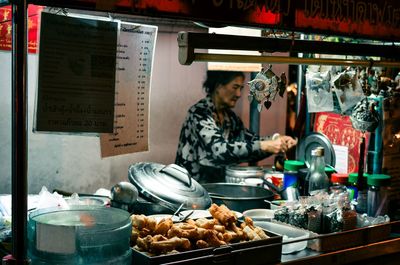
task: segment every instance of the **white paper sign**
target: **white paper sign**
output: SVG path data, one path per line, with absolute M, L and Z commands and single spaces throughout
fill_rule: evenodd
M 349 159 L 348 146 L 334 145 L 333 146 L 335 153 L 336 161 L 335 168 L 338 173 L 349 173 L 348 170 L 348 157 Z
M 144 151 L 148 150 L 149 103 L 152 66 L 157 31 L 157 27 L 153 26 L 143 25 L 128 23 L 121 23 L 120 30 L 117 53 L 116 92 L 114 132 L 114 134 L 101 134 L 100 138 L 101 146 L 101 156 L 104 157 Z
M 52 253 L 61 254 L 74 254 L 76 250 L 76 232 L 74 226 L 68 226 L 47 224 L 38 222 L 36 225 L 36 248 L 41 251 Z

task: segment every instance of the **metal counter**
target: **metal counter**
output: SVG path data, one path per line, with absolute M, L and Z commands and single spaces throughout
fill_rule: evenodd
M 400 264 L 400 238 L 398 234 L 397 237 L 371 244 L 345 249 L 327 253 L 321 253 L 307 249 L 300 252 L 288 255 L 282 255 L 280 264 L 288 264 L 292 265 L 297 264 L 321 264 L 325 265 L 336 264 L 361 264 L 365 265 L 370 264 Z

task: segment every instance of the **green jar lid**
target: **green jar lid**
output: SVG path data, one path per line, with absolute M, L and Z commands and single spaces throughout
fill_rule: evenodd
M 356 182 L 357 182 L 358 176 L 358 172 L 352 172 L 354 173 L 350 173 L 348 177 L 348 181 L 353 183 Z M 364 177 L 368 177 L 369 175 L 368 173 L 364 173 L 363 176 Z
M 284 170 L 291 171 L 297 171 L 305 167 L 305 163 L 303 161 L 293 160 L 285 160 L 284 163 Z
M 391 176 L 383 174 L 370 174 L 367 179 L 367 183 L 368 185 L 377 186 L 389 186 L 390 184 L 390 182 Z
M 330 166 L 326 166 L 325 168 L 325 172 L 327 173 L 331 173 L 329 174 L 334 173 L 336 172 L 336 171 L 334 167 Z

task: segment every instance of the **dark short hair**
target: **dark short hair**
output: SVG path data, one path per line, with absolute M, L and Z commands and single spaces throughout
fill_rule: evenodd
M 214 91 L 218 85 L 226 85 L 237 77 L 242 77 L 244 80 L 245 76 L 243 72 L 235 71 L 207 71 L 207 77 L 203 84 L 203 87 L 208 95 L 211 95 Z

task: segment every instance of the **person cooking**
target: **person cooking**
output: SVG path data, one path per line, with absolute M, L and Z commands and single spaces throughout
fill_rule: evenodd
M 273 154 L 284 152 L 296 145 L 298 141 L 288 136 L 266 137 L 261 137 L 255 134 L 246 128 L 240 118 L 232 111 L 241 95 L 244 84 L 245 77 L 243 72 L 223 71 L 208 71 L 206 79 L 203 86 L 207 95 L 190 108 L 181 129 L 175 163 L 187 169 L 191 177 L 195 178 L 199 183 L 218 182 L 225 182 L 225 166 L 239 164 L 243 162 L 252 162 L 261 160 Z

